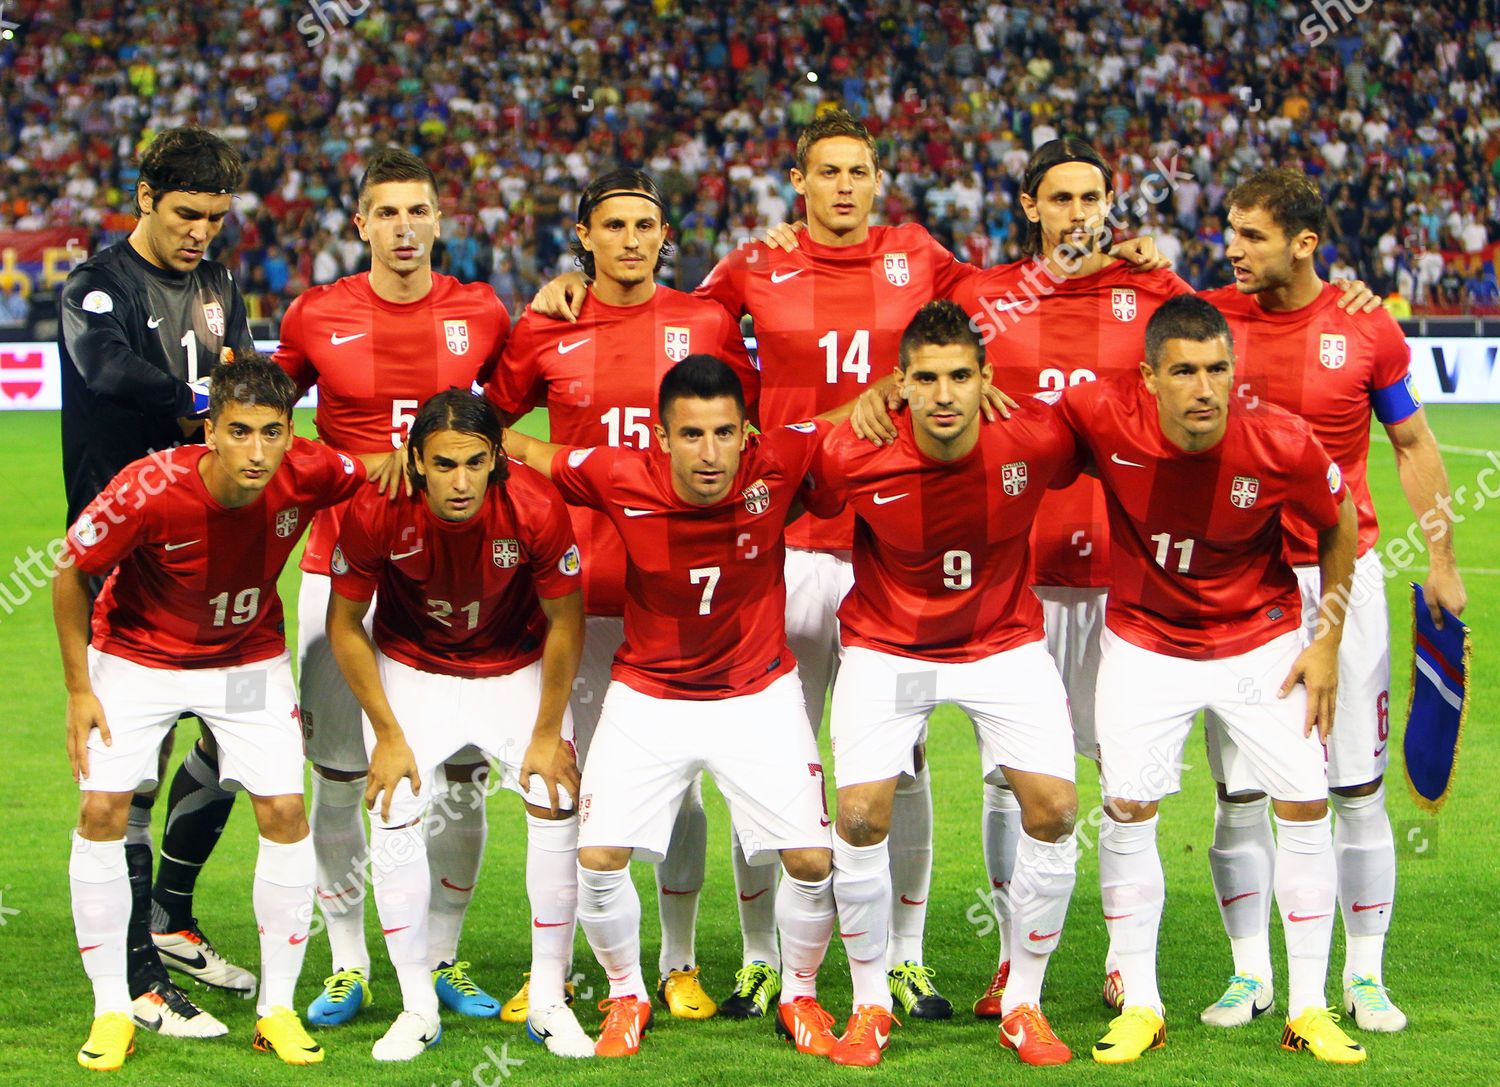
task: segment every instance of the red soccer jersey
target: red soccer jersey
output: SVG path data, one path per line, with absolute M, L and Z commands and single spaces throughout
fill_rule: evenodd
M 275 657 L 286 649 L 282 608 L 275 584 L 312 513 L 346 500 L 361 487 L 366 475 L 359 463 L 316 442 L 296 439 L 258 500 L 233 510 L 220 505 L 210 494 L 197 468 L 209 449 L 201 445 L 180 446 L 137 461 L 123 469 L 76 521 L 67 535 L 68 550 L 85 573 L 110 574 L 93 609 L 92 644 L 98 649 L 149 667 L 171 669 L 228 667 Z
M 345 598 L 368 601 L 378 590 L 373 639 L 384 654 L 416 669 L 445 675 L 475 677 L 506 675 L 540 658 L 548 625 L 537 597 L 559 598 L 579 589 L 580 563 L 565 505 L 543 476 L 513 461 L 505 484 L 489 488 L 479 511 L 465 522 L 449 522 L 433 514 L 423 493 L 390 500 L 368 487 L 344 508 L 339 541 L 331 562 L 334 589 Z
M 435 272 L 431 292 L 416 302 L 401 304 L 385 301 L 371 289 L 367 272 L 305 291 L 294 301 L 281 321 L 280 342 L 273 359 L 304 389 L 318 386 L 316 421 L 320 438 L 335 448 L 354 454 L 385 452 L 402 445 L 420 404 L 450 387 L 468 388 L 486 379 L 499 357 L 511 325 L 508 313 L 486 284 L 467 284 Z M 301 564 L 303 571 L 328 574 L 330 552 L 338 537 L 338 510 L 330 510 L 315 520 Z
M 553 481 L 567 500 L 601 509 L 622 535 L 626 552 L 624 641 L 613 662 L 612 678 L 653 697 L 704 700 L 752 694 L 793 669 L 795 661 L 785 641 L 784 521 L 830 424 L 816 420 L 750 437 L 728 497 L 712 507 L 691 506 L 675 494 L 669 458 L 664 452 L 595 448 L 561 449 L 551 464 Z
M 1190 454 L 1170 443 L 1161 431 L 1157 403 L 1140 378 L 1122 377 L 1076 386 L 1063 393 L 1058 409 L 1089 449 L 1108 498 L 1113 577 L 1105 625 L 1128 642 L 1158 653 L 1195 659 L 1219 659 L 1247 652 L 1300 625 L 1300 597 L 1296 577 L 1282 550 L 1282 518 L 1294 512 L 1320 529 L 1335 525 L 1345 487 L 1340 474 L 1304 421 L 1266 402 L 1252 407 L 1232 399 L 1226 436 L 1214 448 Z
M 962 284 L 952 298 L 970 314 L 986 346 L 996 386 L 1013 395 L 1060 390 L 1081 382 L 1135 373 L 1144 356 L 1145 326 L 1158 307 L 1174 296 L 1193 292 L 1191 287 L 1169 270 L 1134 274 L 1119 260 L 1091 275 L 1054 281 L 1039 260 L 1030 259 L 987 269 Z M 1044 495 L 1031 543 L 1037 586 L 1106 587 L 1110 583 L 1108 527 L 1103 493 L 1096 479 L 1081 477 L 1070 487 Z
M 821 246 L 802 234 L 797 251 L 773 250 L 761 243 L 746 245 L 722 259 L 694 294 L 717 301 L 736 317 L 747 312 L 753 317 L 762 381 L 760 416 L 764 427 L 786 425 L 820 414 L 850 400 L 897 365 L 900 336 L 922 304 L 948 295 L 976 268 L 958 261 L 919 224 L 871 227 L 865 243 L 846 247 Z M 788 545 L 823 550 L 851 548 L 854 516 L 848 512 L 830 521 L 804 517 L 786 530 Z
M 719 305 L 658 285 L 649 302 L 624 308 L 602 303 L 589 291 L 577 324 L 522 313 L 508 342 L 501 361 L 485 386 L 485 395 L 503 411 L 516 418 L 541 403 L 548 405 L 551 442 L 573 446 L 652 447 L 659 384 L 669 369 L 692 353 L 712 353 L 730 364 L 743 383 L 748 407 L 754 409 L 761 378 L 747 355 L 738 323 Z M 615 616 L 623 614 L 625 555 L 621 537 L 605 515 L 585 507 L 570 507 L 574 531 L 583 553 L 585 602 L 589 614 Z
M 1372 408 L 1385 423 L 1399 423 L 1420 406 L 1409 384 L 1410 350 L 1397 323 L 1385 310 L 1354 316 L 1338 308 L 1340 289 L 1328 283 L 1314 303 L 1292 312 L 1264 310 L 1256 296 L 1243 294 L 1231 285 L 1202 294 L 1226 316 L 1235 342 L 1237 390 L 1246 400 L 1264 399 L 1305 419 L 1343 473 L 1356 507 L 1359 529 L 1358 554 L 1364 554 L 1378 540 L 1379 528 L 1366 476 Z M 1288 521 L 1287 549 L 1294 566 L 1317 563 L 1317 527 L 1294 517 Z
M 893 445 L 878 447 L 855 436 L 846 424 L 825 438 L 810 505 L 818 514 L 850 506 L 856 515 L 853 558 L 855 583 L 839 610 L 841 643 L 924 660 L 973 661 L 1044 637 L 1041 607 L 1030 587 L 1029 533 L 1048 486 L 1072 480 L 1078 469 L 1077 440 L 1053 408 L 1029 399 L 1007 421 L 981 422 L 979 443 L 968 455 L 950 464 L 933 460 L 916 448 L 909 414 L 896 417 L 898 436 Z

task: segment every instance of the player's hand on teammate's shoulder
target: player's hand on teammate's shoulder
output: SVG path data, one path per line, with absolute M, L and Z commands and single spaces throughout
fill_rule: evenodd
M 1171 262 L 1159 252 L 1153 237 L 1149 235 L 1143 235 L 1119 243 L 1110 251 L 1110 255 L 1125 262 L 1132 273 L 1141 273 L 1171 268 Z
M 1456 566 L 1433 564 L 1423 587 L 1425 601 L 1435 626 L 1442 630 L 1444 609 L 1455 616 L 1461 616 L 1467 604 L 1466 590 L 1460 573 Z
M 1364 314 L 1382 308 L 1382 299 L 1372 291 L 1364 281 L 1357 279 L 1348 279 L 1341 278 L 1330 281 L 1343 292 L 1337 303 L 1337 307 L 1353 314 Z
M 849 420 L 855 435 L 878 446 L 888 445 L 895 441 L 897 433 L 892 416 L 904 407 L 904 398 L 894 374 L 889 374 L 872 384 L 857 397 Z
M 992 422 L 998 417 L 1004 419 L 1009 419 L 1013 410 L 1019 406 L 1018 402 L 1005 392 L 992 384 L 987 384 L 984 389 L 984 394 L 980 406 L 986 420 Z
M 97 728 L 105 745 L 110 746 L 112 741 L 102 705 L 93 691 L 69 693 L 67 703 L 67 749 L 74 780 L 81 783 L 88 776 L 88 742 L 93 730 Z
M 792 223 L 778 223 L 767 228 L 761 240 L 770 248 L 791 251 L 799 248 L 798 234 L 807 228 L 806 220 L 799 220 Z
M 369 454 L 359 457 L 366 469 L 368 482 L 375 485 L 379 494 L 393 500 L 403 491 L 409 497 L 414 493 L 410 477 L 406 471 L 407 457 L 407 448 L 405 444 L 387 454 Z
M 532 777 L 540 777 L 546 788 L 550 803 L 549 807 L 554 816 L 559 812 L 559 787 L 566 789 L 569 797 L 577 799 L 581 777 L 572 749 L 561 738 L 550 737 L 534 738 L 528 746 L 522 761 L 519 778 L 522 789 L 529 791 Z
M 1320 741 L 1326 742 L 1334 724 L 1338 679 L 1338 642 L 1332 639 L 1317 638 L 1299 653 L 1278 693 L 1279 698 L 1286 698 L 1300 681 L 1306 688 L 1307 706 L 1304 735 L 1309 735 L 1316 729 Z
M 581 272 L 571 271 L 560 274 L 541 287 L 530 303 L 530 309 L 543 316 L 575 323 L 581 311 L 588 287 L 588 279 Z
M 388 820 L 391 802 L 402 778 L 410 778 L 413 793 L 420 795 L 421 781 L 412 750 L 403 737 L 397 736 L 386 739 L 378 739 L 371 754 L 365 801 L 367 809 L 374 811 L 380 801 L 381 820 Z

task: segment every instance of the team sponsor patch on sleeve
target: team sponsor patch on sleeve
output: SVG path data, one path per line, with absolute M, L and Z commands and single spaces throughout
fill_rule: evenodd
M 1342 473 L 1339 467 L 1336 463 L 1330 463 L 1327 474 L 1327 480 L 1331 494 L 1337 494 L 1342 486 Z
M 790 424 L 786 428 L 800 433 L 814 433 L 817 428 L 815 421 L 806 421 L 795 424 Z
M 335 546 L 330 561 L 331 570 L 336 574 L 346 574 L 350 568 L 340 546 Z
M 346 475 L 353 475 L 355 471 L 354 461 L 345 454 L 339 453 L 337 455 L 343 466 Z
M 575 543 L 563 554 L 558 563 L 559 572 L 565 575 L 575 576 L 580 572 L 581 566 L 580 551 Z
M 103 535 L 102 529 L 96 524 L 91 515 L 85 513 L 76 521 L 72 531 L 76 541 L 84 547 L 91 547 L 101 539 Z
M 586 459 L 594 452 L 594 448 L 586 448 L 574 449 L 568 455 L 566 461 L 569 468 L 575 469 L 581 466 Z
M 87 293 L 80 304 L 83 310 L 97 314 L 106 314 L 113 311 L 113 300 L 109 294 L 101 290 L 94 290 Z

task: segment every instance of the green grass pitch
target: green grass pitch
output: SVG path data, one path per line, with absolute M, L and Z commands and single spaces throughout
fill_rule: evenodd
M 980 904 L 986 883 L 979 843 L 980 787 L 973 734 L 959 713 L 944 711 L 932 723 L 930 749 L 937 809 L 936 856 L 926 955 L 959 1011 L 950 1023 L 907 1023 L 874 1076 L 901 1083 L 984 1084 L 1030 1078 L 1081 1084 L 1110 1083 L 1494 1083 L 1500 1075 L 1490 1046 L 1500 1025 L 1491 991 L 1500 940 L 1500 892 L 1491 837 L 1500 807 L 1490 789 L 1500 768 L 1500 743 L 1490 733 L 1500 700 L 1487 634 L 1500 608 L 1500 506 L 1477 499 L 1487 450 L 1500 444 L 1500 407 L 1445 406 L 1429 410 L 1455 487 L 1466 487 L 1458 538 L 1475 638 L 1470 715 L 1457 786 L 1440 817 L 1423 816 L 1411 803 L 1397 757 L 1388 790 L 1400 857 L 1400 891 L 1385 973 L 1412 1026 L 1400 1036 L 1363 1036 L 1372 1056 L 1358 1069 L 1329 1068 L 1279 1048 L 1279 1016 L 1230 1033 L 1202 1027 L 1196 1013 L 1220 993 L 1231 966 L 1208 876 L 1212 797 L 1198 736 L 1190 740 L 1184 792 L 1164 805 L 1161 847 L 1170 891 L 1159 956 L 1170 1043 L 1129 1068 L 1093 1066 L 1087 1051 L 1110 1019 L 1099 998 L 1104 941 L 1092 832 L 1084 849 L 1067 931 L 1049 972 L 1045 1004 L 1053 1025 L 1078 1054 L 1073 1064 L 1051 1073 L 1022 1068 L 967 1011 L 993 971 L 994 939 Z M 60 671 L 46 592 L 19 588 L 13 561 L 56 538 L 64 526 L 57 418 L 53 413 L 12 413 L 0 425 L 0 582 L 7 592 L 0 614 L 8 711 L 4 742 L 11 807 L 0 881 L 0 1083 L 81 1082 L 89 1076 L 73 1062 L 91 1016 L 91 993 L 74 948 L 67 885 L 68 836 L 78 803 L 65 756 Z M 447 1087 L 460 1084 L 587 1085 L 642 1080 L 653 1083 L 846 1084 L 862 1075 L 796 1054 L 763 1023 L 673 1021 L 661 1012 L 640 1057 L 624 1062 L 560 1062 L 526 1039 L 523 1027 L 447 1016 L 443 1044 L 408 1066 L 376 1066 L 368 1052 L 400 1006 L 372 907 L 367 914 L 376 1004 L 353 1025 L 321 1033 L 329 1055 L 323 1067 L 296 1070 L 250 1048 L 254 1008 L 234 998 L 199 988 L 195 997 L 231 1027 L 228 1038 L 195 1042 L 138 1034 L 136 1054 L 114 1081 L 149 1085 L 357 1083 Z M 518 801 L 504 793 L 492 801 L 488 856 L 461 946 L 476 978 L 501 1000 L 512 993 L 528 960 L 527 907 L 522 889 L 523 825 Z M 198 910 L 205 928 L 234 961 L 254 968 L 259 960 L 249 900 L 256 836 L 249 806 L 241 803 L 199 885 Z M 709 992 L 724 996 L 740 954 L 725 814 L 710 789 L 710 854 L 697 939 Z M 1393 620 L 1393 746 L 1399 751 L 1410 669 L 1407 579 L 1397 575 L 1387 582 Z M 1372 484 L 1388 541 L 1410 526 L 1388 447 L 1378 435 L 1372 446 Z M 846 1015 L 850 993 L 846 963 L 836 938 L 823 973 L 822 998 L 835 1015 Z M 594 997 L 579 1004 L 586 1029 L 597 1027 L 602 974 L 579 933 L 575 961 Z M 644 959 L 649 973 L 658 950 L 651 872 L 636 866 L 644 907 Z M 297 999 L 304 1008 L 329 966 L 326 940 L 312 940 Z M 1095 775 L 1081 764 L 1079 782 L 1084 818 L 1098 800 Z M 294 566 L 282 582 L 283 600 L 296 602 Z M 1284 972 L 1279 931 L 1272 936 L 1278 972 Z M 1342 960 L 1342 936 L 1335 935 L 1334 977 Z M 489 1054 L 512 1061 L 501 1076 Z

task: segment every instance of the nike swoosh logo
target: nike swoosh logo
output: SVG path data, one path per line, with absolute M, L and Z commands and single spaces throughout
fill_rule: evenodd
M 456 892 L 465 893 L 473 890 L 475 885 L 471 885 L 464 887 L 453 884 L 444 877 L 440 879 L 440 884 L 445 887 Z M 412 552 L 408 554 L 413 554 L 417 552 Z
M 853 933 L 845 933 L 841 931 L 840 934 L 841 938 L 850 939 L 867 935 L 869 930 Z
M 350 334 L 352 335 L 342 336 L 336 333 L 332 333 L 330 337 L 330 344 L 337 346 L 365 337 L 369 333 Z
M 197 543 L 201 542 L 201 538 L 177 544 L 168 543 L 164 545 L 164 550 L 169 552 L 190 546 Z
M 1373 753 L 1373 757 L 1377 758 L 1384 754 L 1387 745 L 1381 744 Z
M 1007 886 L 1009 881 L 997 880 L 992 880 L 993 889 L 999 890 L 1003 889 Z
M 147 323 L 148 329 L 155 329 L 159 327 L 162 322 L 162 319 L 158 317 L 149 317 Z
M 1034 929 L 1029 932 L 1029 939 L 1032 941 L 1043 941 L 1060 935 L 1062 928 L 1050 933 L 1042 934 L 1037 933 Z
M 623 507 L 623 511 L 625 516 L 634 518 L 649 515 L 654 511 L 635 509 L 627 507 Z
M 747 896 L 742 893 L 739 894 L 740 901 L 745 902 L 753 901 L 764 895 L 768 889 L 763 888 L 763 889 L 751 895 Z
M 382 930 L 384 935 L 388 936 L 404 930 L 410 927 L 405 925 L 392 928 L 383 928 Z
M 773 272 L 770 277 L 772 283 L 777 284 L 793 278 L 801 274 L 806 269 L 796 269 L 785 273 L 779 272 Z
M 1331 917 L 1331 913 L 1327 913 L 1319 915 L 1312 915 L 1300 916 L 1294 912 L 1287 914 L 1287 920 L 1291 922 L 1303 922 Z
M 1007 1041 L 1014 1047 L 1019 1049 L 1024 1042 L 1025 1038 L 1025 1034 L 1024 1029 L 1020 1030 L 1013 1034 L 1002 1025 L 1001 1031 Z
M 560 342 L 557 347 L 557 350 L 560 355 L 565 355 L 582 346 L 590 341 L 591 337 L 585 337 L 585 338 L 565 344 Z
M 884 496 L 877 493 L 873 496 L 872 501 L 878 506 L 888 504 L 908 496 L 910 492 L 903 492 L 895 495 Z
M 349 895 L 355 888 L 341 889 L 333 893 L 327 893 L 317 888 L 317 894 L 319 898 L 326 900 L 336 900 L 341 899 Z
M 1104 914 L 1103 916 L 1106 921 L 1119 920 L 1132 916 L 1131 914 L 1113 915 Z
M 1123 459 L 1118 453 L 1111 454 L 1111 461 L 1117 465 L 1140 468 L 1144 468 L 1145 465 L 1135 462 Z
M 1391 906 L 1392 902 L 1383 902 L 1371 904 L 1361 904 L 1356 901 L 1352 907 L 1353 912 L 1363 912 L 1374 909 Z
M 1225 898 L 1221 898 L 1221 906 L 1226 907 L 1236 902 L 1252 896 L 1258 895 L 1259 892 L 1252 891 Z
M 295 946 L 305 942 L 309 938 L 309 934 L 305 933 L 300 936 L 293 935 L 289 936 L 288 943 Z
M 86 947 L 79 947 L 79 953 L 83 954 L 96 949 L 102 946 L 102 944 L 97 944 L 95 945 L 90 945 Z
M 882 1049 L 886 1047 L 887 1042 L 889 1035 L 878 1028 L 875 1031 L 875 1038 L 877 1043 L 877 1047 Z
M 189 968 L 199 970 L 206 968 L 207 964 L 206 959 L 202 952 L 196 952 L 194 956 L 190 958 L 165 949 L 158 948 L 158 954 L 174 959 Z
M 545 923 L 534 917 L 533 922 L 534 927 L 541 929 L 555 927 L 563 927 L 571 923 L 567 921 L 554 923 Z
M 904 894 L 900 896 L 900 902 L 908 906 L 919 906 L 925 904 L 927 900 L 926 898 L 915 901 L 909 899 Z
M 694 890 L 674 890 L 666 887 L 662 887 L 660 892 L 664 895 L 673 896 L 682 896 L 694 894 L 698 892 Z
M 419 554 L 425 549 L 419 547 L 400 554 L 390 553 L 389 557 L 389 561 L 397 561 Z M 445 885 L 450 886 L 445 879 L 440 881 Z M 460 890 L 457 887 L 451 889 Z
M 1004 312 L 1013 309 L 1020 308 L 1026 304 L 1022 301 L 999 301 L 991 302 L 985 300 L 986 304 L 992 309 L 998 312 Z

